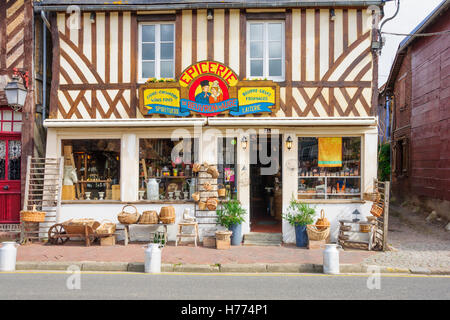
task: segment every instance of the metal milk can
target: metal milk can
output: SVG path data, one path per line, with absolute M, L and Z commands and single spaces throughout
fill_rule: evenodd
M 196 181 L 195 179 L 191 179 L 186 181 L 188 183 L 189 187 L 189 198 L 192 198 L 192 193 L 193 195 L 196 191 Z
M 335 244 L 327 244 L 325 245 L 325 249 L 323 252 L 323 272 L 326 274 L 338 274 L 340 273 L 339 264 L 339 253 L 338 249 L 339 245 Z
M 2 242 L 2 245 L 0 249 L 0 272 L 9 271 L 15 271 L 16 266 L 16 262 L 17 248 L 20 245 L 15 242 Z
M 150 243 L 147 247 L 143 247 L 146 248 L 145 253 L 145 273 L 160 273 L 161 271 L 161 250 L 158 243 Z
M 147 183 L 147 199 L 150 200 L 159 200 L 159 184 L 161 180 L 152 178 L 153 179 L 149 179 Z

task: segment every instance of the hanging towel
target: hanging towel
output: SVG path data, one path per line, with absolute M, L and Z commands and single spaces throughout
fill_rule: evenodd
M 333 137 L 333 138 L 326 137 L 328 138 L 318 138 L 318 167 L 342 167 L 342 137 L 337 138 Z

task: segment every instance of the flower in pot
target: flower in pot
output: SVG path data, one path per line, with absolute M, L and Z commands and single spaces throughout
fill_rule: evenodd
M 227 228 L 232 231 L 231 240 L 231 245 L 240 245 L 242 241 L 242 223 L 244 220 L 244 215 L 246 214 L 246 210 L 242 207 L 240 202 L 234 199 L 221 203 L 220 208 L 216 210 L 218 221 L 219 224 Z
M 296 245 L 299 247 L 306 247 L 308 244 L 308 239 L 306 229 L 307 224 L 313 224 L 314 220 L 315 212 L 314 208 L 305 203 L 297 202 L 295 198 L 292 198 L 286 214 L 283 215 L 283 218 L 287 220 L 291 225 L 295 227 L 296 241 Z

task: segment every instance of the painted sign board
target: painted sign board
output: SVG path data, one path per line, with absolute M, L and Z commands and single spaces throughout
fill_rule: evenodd
M 139 88 L 140 104 L 140 110 L 144 116 L 149 116 L 160 114 L 172 116 L 187 117 L 197 114 L 205 116 L 214 116 L 222 113 L 233 116 L 239 116 L 249 114 L 274 113 L 279 109 L 279 87 L 275 82 L 268 80 L 239 80 L 238 76 L 228 67 L 219 62 L 213 61 L 201 61 L 183 70 L 178 82 L 148 82 Z

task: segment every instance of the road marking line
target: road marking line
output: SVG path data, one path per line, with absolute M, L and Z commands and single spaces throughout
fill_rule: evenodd
M 127 272 L 119 271 L 115 272 L 91 271 L 80 271 L 81 274 L 91 274 L 114 275 L 137 275 L 150 276 L 161 275 L 184 276 L 224 276 L 247 277 L 324 277 L 367 277 L 374 274 L 340 274 L 334 275 L 306 273 L 299 274 L 289 273 L 188 273 L 190 272 L 183 273 L 175 272 L 148 273 L 136 272 Z M 381 277 L 395 277 L 418 278 L 450 278 L 450 275 L 431 275 L 409 274 L 392 274 L 380 273 Z M 0 274 L 67 274 L 67 271 L 63 270 L 39 270 L 33 271 L 23 270 L 19 270 L 14 272 L 0 272 Z

